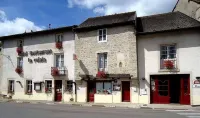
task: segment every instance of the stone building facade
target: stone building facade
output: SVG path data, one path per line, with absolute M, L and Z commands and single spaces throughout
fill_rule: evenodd
M 125 14 L 119 15 L 113 15 L 109 16 L 92 18 L 85 21 L 77 28 L 75 38 L 75 52 L 76 56 L 75 67 L 75 75 L 77 83 L 77 102 L 88 102 L 103 103 L 101 102 L 110 103 L 119 103 L 123 101 L 123 90 L 126 87 L 122 86 L 123 81 L 127 81 L 129 85 L 129 89 L 127 94 L 129 94 L 129 101 L 136 103 L 138 95 L 136 89 L 138 84 L 137 77 L 137 65 L 136 42 L 136 36 L 135 31 L 134 24 L 118 25 L 118 23 L 114 24 L 117 26 L 110 26 L 106 20 L 109 18 L 113 19 L 118 16 L 119 20 Z M 103 70 L 107 76 L 104 78 L 98 78 L 99 67 L 100 60 L 97 54 L 104 54 L 106 53 L 106 66 Z M 108 94 L 106 93 L 98 93 L 98 87 L 102 84 L 97 82 L 102 82 L 104 81 L 110 82 L 110 88 L 112 92 Z M 106 41 L 99 41 L 99 30 L 103 30 L 101 29 L 105 30 L 105 35 Z M 94 28 L 90 29 L 88 28 L 93 26 L 84 26 L 90 22 L 96 22 L 99 26 Z M 115 82 L 118 83 L 118 87 L 122 89 L 114 91 L 114 80 L 112 79 L 116 79 Z M 135 17 L 135 12 L 133 13 L 126 13 L 131 17 Z M 95 21 L 101 20 L 107 23 L 99 24 Z M 127 22 L 126 20 L 122 22 Z M 93 91 L 93 93 L 89 92 Z M 93 88 L 90 87 L 93 86 Z

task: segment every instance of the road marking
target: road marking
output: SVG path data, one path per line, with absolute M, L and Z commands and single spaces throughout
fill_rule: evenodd
M 200 118 L 200 116 L 187 116 L 185 117 L 192 118 Z
M 178 113 L 176 114 L 183 115 L 191 115 L 195 116 L 200 115 L 200 113 Z
M 165 111 L 176 112 L 184 112 L 191 111 L 195 111 L 193 110 L 167 110 Z

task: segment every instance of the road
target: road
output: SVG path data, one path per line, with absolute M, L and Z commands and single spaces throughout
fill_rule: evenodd
M 20 103 L 22 104 L 16 103 L 0 103 L 0 118 L 184 118 L 188 117 L 189 118 L 200 118 L 200 111 L 173 111 L 158 110 L 144 109 L 138 109 L 118 108 L 88 107 L 74 106 L 58 104 L 51 105 L 45 104 L 30 104 Z

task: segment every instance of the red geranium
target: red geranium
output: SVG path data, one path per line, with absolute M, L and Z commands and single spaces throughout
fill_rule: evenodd
M 17 51 L 18 54 L 21 54 L 23 52 L 23 48 L 21 47 L 17 47 L 16 51 Z
M 59 75 L 59 72 L 57 68 L 53 68 L 52 72 L 52 76 L 56 76 Z
M 103 71 L 98 71 L 97 75 L 96 76 L 101 78 L 105 78 L 106 76 L 105 72 Z
M 56 42 L 56 47 L 57 49 L 61 49 L 62 47 L 62 42 Z
M 16 73 L 21 74 L 23 72 L 22 68 L 17 67 L 15 70 Z
M 166 61 L 164 61 L 164 66 L 168 69 L 173 69 L 174 67 L 174 65 L 172 61 L 168 60 Z

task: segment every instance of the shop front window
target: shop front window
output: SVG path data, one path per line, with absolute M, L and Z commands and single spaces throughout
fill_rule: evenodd
M 110 82 L 97 82 L 96 85 L 96 93 L 99 94 L 111 94 L 112 92 L 112 83 Z

